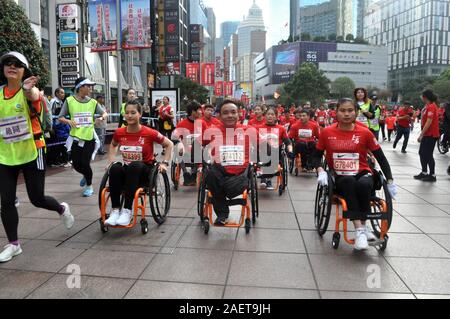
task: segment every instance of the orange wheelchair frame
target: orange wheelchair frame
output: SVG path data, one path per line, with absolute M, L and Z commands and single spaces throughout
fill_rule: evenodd
M 287 170 L 288 170 L 287 156 L 284 150 L 282 150 L 280 154 L 281 154 L 280 162 L 282 162 L 284 166 L 284 167 L 280 164 L 278 164 L 278 168 L 276 173 L 274 174 L 263 174 L 259 176 L 256 177 L 259 178 L 271 178 L 275 176 L 277 177 L 277 183 L 275 188 L 274 189 L 275 192 L 278 192 L 279 196 L 282 196 L 283 192 L 286 190 L 288 183 L 288 174 Z M 256 167 L 260 168 L 264 167 L 263 164 L 259 163 Z
M 182 168 L 181 170 L 181 165 L 182 164 L 173 162 L 171 166 L 171 178 L 174 185 L 174 190 L 178 190 L 180 182 Z M 198 163 L 198 170 L 197 174 L 196 183 L 196 187 L 199 189 L 202 178 L 202 165 Z M 188 166 L 186 167 L 190 167 L 193 165 L 191 164 L 184 164 Z M 193 164 L 196 165 L 197 165 L 197 164 Z

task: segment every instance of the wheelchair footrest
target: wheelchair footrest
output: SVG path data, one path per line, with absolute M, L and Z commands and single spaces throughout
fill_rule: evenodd
M 235 199 L 231 200 L 228 200 L 227 202 L 227 206 L 246 206 L 247 204 L 247 200 L 243 199 Z
M 374 247 L 376 247 L 381 245 L 386 241 L 384 240 L 378 239 L 374 241 L 370 241 L 368 242 L 369 246 Z

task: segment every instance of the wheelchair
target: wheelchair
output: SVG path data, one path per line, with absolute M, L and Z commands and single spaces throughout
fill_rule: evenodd
M 318 185 L 316 193 L 314 214 L 315 228 L 321 238 L 327 231 L 331 215 L 332 205 L 336 205 L 336 219 L 335 230 L 332 240 L 332 245 L 334 249 L 338 249 L 341 237 L 340 232 L 340 225 L 343 224 L 344 239 L 348 244 L 353 245 L 356 240 L 348 238 L 348 225 L 347 204 L 344 198 L 336 193 L 334 177 L 327 169 L 328 177 L 328 186 L 324 186 Z M 374 169 L 374 164 L 369 162 L 372 169 L 374 180 L 374 189 L 373 189 L 370 203 L 371 211 L 366 218 L 370 221 L 374 235 L 379 239 L 374 242 L 369 242 L 370 246 L 378 247 L 383 252 L 387 247 L 389 237 L 387 234 L 392 223 L 393 209 L 392 199 L 388 190 L 387 182 L 382 172 Z
M 257 174 L 256 179 L 265 179 L 270 178 L 277 177 L 277 183 L 275 189 L 276 192 L 278 192 L 279 196 L 282 196 L 284 192 L 287 188 L 288 182 L 288 158 L 286 152 L 283 147 L 280 152 L 279 164 L 276 172 L 272 174 Z M 266 164 L 262 163 L 258 163 L 255 168 L 271 167 L 270 162 Z
M 437 146 L 439 153 L 444 155 L 449 152 L 450 146 L 450 141 L 446 141 L 445 138 L 445 132 L 441 125 L 440 130 L 440 132 L 439 139 L 437 143 Z
M 312 150 L 308 146 L 306 154 L 306 159 L 307 157 L 306 163 L 302 163 L 301 153 L 296 154 L 295 158 L 293 159 L 289 159 L 289 170 L 290 174 L 296 173 L 295 174 L 297 177 L 302 170 L 303 169 L 309 172 L 313 171 L 315 168 L 312 161 Z M 294 144 L 295 146 L 295 142 L 294 140 Z
M 136 190 L 133 203 L 133 211 L 134 215 L 131 224 L 127 226 L 114 226 L 106 225 L 105 222 L 109 217 L 109 212 L 112 210 L 110 198 L 110 191 L 108 186 L 109 174 L 109 169 L 105 173 L 101 181 L 99 191 L 99 197 L 98 199 L 101 217 L 99 218 L 100 228 L 103 233 L 107 233 L 110 228 L 115 228 L 130 229 L 135 227 L 137 223 L 137 218 L 140 212 L 140 220 L 141 230 L 143 234 L 148 234 L 148 222 L 146 218 L 146 209 L 148 204 L 153 218 L 158 225 L 162 225 L 166 221 L 167 215 L 170 209 L 171 200 L 170 183 L 167 174 L 159 172 L 159 164 L 155 163 L 149 174 L 148 178 L 142 186 Z M 121 195 L 121 206 L 123 206 L 125 196 Z
M 181 164 L 177 162 L 173 161 L 171 165 L 171 179 L 174 186 L 174 190 L 177 191 L 179 187 L 182 171 Z M 202 178 L 202 166 L 197 164 L 187 164 L 185 163 L 186 168 L 191 168 L 197 167 L 198 169 L 197 174 L 196 183 L 197 189 L 198 187 L 199 189 Z
M 211 164 L 209 163 L 204 166 L 204 171 L 198 193 L 197 210 L 204 233 L 208 234 L 210 229 L 210 225 L 215 227 L 238 228 L 242 227 L 245 223 L 245 231 L 247 235 L 250 231 L 251 223 L 255 224 L 259 214 L 258 195 L 256 173 L 256 165 L 251 163 L 248 169 L 249 183 L 247 188 L 243 193 L 241 198 L 228 199 L 227 204 L 229 206 L 242 206 L 239 223 L 228 223 L 223 226 L 216 226 L 213 222 L 213 207 L 212 202 L 213 194 L 207 189 L 206 180 L 206 176 L 211 168 Z

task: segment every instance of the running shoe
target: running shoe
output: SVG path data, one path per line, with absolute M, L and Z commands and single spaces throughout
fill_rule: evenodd
M 20 245 L 17 245 L 9 244 L 5 246 L 3 251 L 0 254 L 0 263 L 7 262 L 11 260 L 14 257 L 22 253 L 22 249 L 21 249 Z
M 428 175 L 422 172 L 418 175 L 414 176 L 414 179 L 419 180 L 423 180 L 424 178 L 428 176 Z
M 215 220 L 214 225 L 219 226 L 225 226 L 227 222 L 227 218 L 223 216 L 221 217 L 219 217 Z
M 83 177 L 80 182 L 80 187 L 85 187 L 86 185 L 86 179 Z
M 266 186 L 267 184 L 267 190 L 274 190 L 274 187 L 272 185 L 272 181 L 271 180 L 267 180 Z
M 436 176 L 430 175 L 427 176 L 422 179 L 423 182 L 435 182 L 437 181 Z
M 120 216 L 120 211 L 118 210 L 113 210 L 109 218 L 105 221 L 105 225 L 116 226 L 117 224 L 117 222 Z
M 69 205 L 66 203 L 64 202 L 60 204 L 64 207 L 64 212 L 61 216 L 61 219 L 66 228 L 66 229 L 70 229 L 73 227 L 74 223 L 74 216 L 71 214 Z
M 120 216 L 117 221 L 116 224 L 122 226 L 126 226 L 130 225 L 132 217 L 132 213 L 130 209 L 122 209 Z
M 92 186 L 86 186 L 84 190 L 82 195 L 84 196 L 82 197 L 91 197 L 93 195 L 94 191 Z
M 357 250 L 364 250 L 368 249 L 369 245 L 368 244 L 368 239 L 366 233 L 366 228 L 356 229 L 356 232 L 355 243 L 354 248 Z
M 376 241 L 377 239 L 377 238 L 369 228 L 367 225 L 366 228 L 365 233 L 368 241 L 370 242 L 372 241 Z

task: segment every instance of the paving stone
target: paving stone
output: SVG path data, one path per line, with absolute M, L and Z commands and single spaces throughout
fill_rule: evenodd
M 240 232 L 239 231 L 235 249 L 239 251 L 251 251 L 270 252 L 301 253 L 305 253 L 305 247 L 299 230 L 287 230 L 265 229 L 252 229 L 249 235 L 244 232 Z
M 128 299 L 221 299 L 224 288 L 223 286 L 215 285 L 207 285 L 184 283 L 151 281 L 139 280 L 128 293 L 126 297 Z
M 290 289 L 267 288 L 251 287 L 227 286 L 225 289 L 224 299 L 318 299 L 319 297 L 318 291 L 312 290 Z
M 54 275 L 49 273 L 37 272 L 17 271 L 11 270 L 0 270 L 0 299 L 19 299 L 24 298 L 33 291 Z

